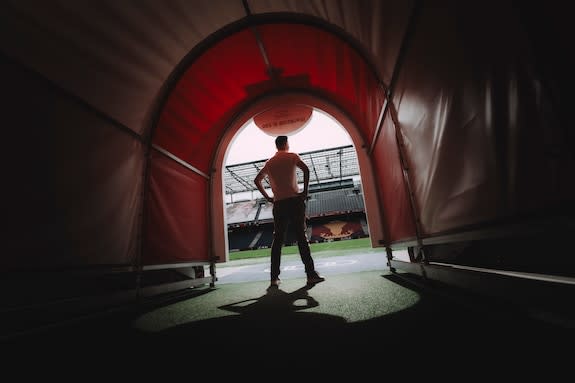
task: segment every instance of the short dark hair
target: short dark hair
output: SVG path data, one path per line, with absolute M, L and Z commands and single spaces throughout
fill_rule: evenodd
M 287 136 L 283 135 L 276 137 L 275 142 L 276 148 L 279 149 L 283 148 L 287 142 L 288 138 Z

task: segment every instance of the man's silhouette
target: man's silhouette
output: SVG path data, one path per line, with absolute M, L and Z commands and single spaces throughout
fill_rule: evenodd
M 288 136 L 278 136 L 275 140 L 277 150 L 276 154 L 267 161 L 254 180 L 257 187 L 266 200 L 273 203 L 274 232 L 271 253 L 271 285 L 275 286 L 279 285 L 281 250 L 284 240 L 285 233 L 290 222 L 295 232 L 301 259 L 304 265 L 308 283 L 313 284 L 326 280 L 316 272 L 306 233 L 305 211 L 306 207 L 305 202 L 308 194 L 309 180 L 309 168 L 302 160 L 298 154 L 289 151 Z M 303 191 L 299 191 L 296 172 L 298 167 L 303 171 L 304 178 Z M 262 184 L 263 179 L 267 176 L 273 193 L 273 197 L 269 196 Z

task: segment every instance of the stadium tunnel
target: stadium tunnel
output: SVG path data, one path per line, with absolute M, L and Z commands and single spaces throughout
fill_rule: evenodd
M 106 0 L 97 2 L 3 2 L 0 14 L 4 141 L 2 153 L 5 179 L 3 216 L 5 224 L 1 262 L 4 283 L 12 289 L 4 301 L 11 308 L 38 301 L 39 285 L 48 299 L 59 300 L 71 294 L 106 295 L 125 302 L 216 280 L 197 273 L 197 266 L 209 265 L 212 272 L 227 259 L 222 177 L 224 154 L 241 126 L 253 116 L 278 103 L 306 104 L 332 115 L 350 133 L 359 158 L 372 244 L 382 248 L 391 268 L 472 289 L 509 294 L 533 280 L 539 292 L 573 288 L 575 264 L 571 251 L 575 173 L 573 132 L 567 100 L 573 77 L 572 27 L 563 11 L 545 3 L 535 10 L 531 5 L 510 1 L 479 3 L 407 1 L 216 1 L 127 3 Z M 409 259 L 394 259 L 393 249 L 409 247 Z

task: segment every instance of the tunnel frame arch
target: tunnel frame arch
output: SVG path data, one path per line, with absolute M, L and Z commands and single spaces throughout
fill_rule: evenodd
M 276 104 L 286 104 L 293 103 L 304 104 L 320 110 L 336 120 L 351 137 L 358 159 L 361 180 L 364 193 L 364 202 L 372 247 L 380 247 L 385 243 L 386 233 L 383 222 L 383 209 L 378 198 L 374 173 L 369 152 L 369 144 L 365 140 L 356 124 L 347 114 L 344 110 L 324 97 L 307 92 L 297 91 L 287 91 L 282 93 L 267 95 L 247 106 L 230 122 L 220 139 L 213 158 L 209 183 L 210 215 L 209 219 L 211 238 L 210 237 L 212 256 L 219 262 L 229 262 L 229 257 L 227 231 L 225 219 L 223 169 L 227 152 L 235 137 L 252 117 Z

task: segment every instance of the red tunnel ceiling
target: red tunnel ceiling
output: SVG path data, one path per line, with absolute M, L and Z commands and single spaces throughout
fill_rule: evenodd
M 231 117 L 250 101 L 269 92 L 285 90 L 308 90 L 328 99 L 343 109 L 358 126 L 366 142 L 370 143 L 384 99 L 384 90 L 368 64 L 350 44 L 332 33 L 309 25 L 284 23 L 280 24 L 257 25 L 257 32 L 260 37 L 271 66 L 279 71 L 280 77 L 276 83 L 271 81 L 253 29 L 247 28 L 230 35 L 216 43 L 194 60 L 181 76 L 169 95 L 163 108 L 153 138 L 154 145 L 159 146 L 203 172 L 209 173 L 212 156 L 222 132 Z

